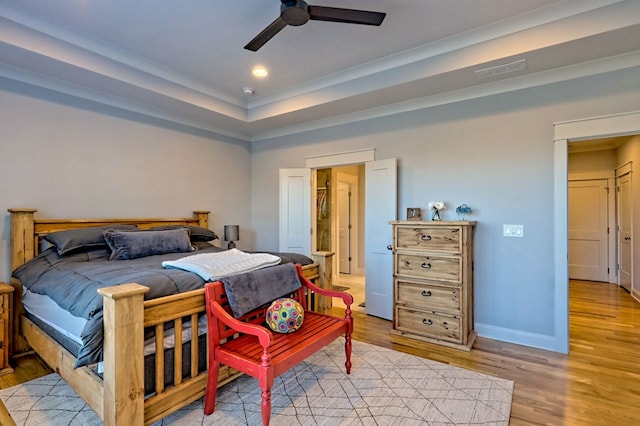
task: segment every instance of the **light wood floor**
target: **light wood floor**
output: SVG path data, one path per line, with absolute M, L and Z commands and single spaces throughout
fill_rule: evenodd
M 355 322 L 354 338 L 359 340 L 428 358 L 453 365 L 513 380 L 515 387 L 510 425 L 640 425 L 640 304 L 615 285 L 573 280 L 570 284 L 570 353 L 566 355 L 505 343 L 479 337 L 471 353 L 390 335 L 391 322 L 370 316 L 360 312 L 354 312 Z M 15 373 L 0 376 L 0 388 L 12 386 L 50 372 L 34 357 L 26 357 L 14 362 Z M 336 314 L 342 309 L 335 306 Z
M 360 305 L 365 303 L 365 276 L 362 274 L 338 274 L 338 277 L 333 281 L 333 285 L 348 287 L 346 291 L 352 295 L 354 301 L 351 309 L 354 311 L 365 313 L 365 307 Z M 344 303 L 340 300 L 336 299 L 333 305 L 338 306 L 345 307 Z

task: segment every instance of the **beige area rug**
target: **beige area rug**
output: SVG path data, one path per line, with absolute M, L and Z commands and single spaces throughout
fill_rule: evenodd
M 513 382 L 356 341 L 353 342 L 352 374 L 346 375 L 344 365 L 344 339 L 340 339 L 278 378 L 272 390 L 272 425 L 508 425 L 513 389 Z M 56 373 L 0 391 L 0 397 L 18 425 L 98 425 L 103 424 L 95 413 L 75 394 Z M 261 425 L 260 392 L 255 379 L 243 376 L 219 389 L 215 412 L 209 416 L 203 416 L 203 401 L 199 400 L 158 422 L 153 425 Z

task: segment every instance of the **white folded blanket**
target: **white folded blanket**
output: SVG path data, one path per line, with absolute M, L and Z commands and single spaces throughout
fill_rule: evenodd
M 163 261 L 162 266 L 166 268 L 175 268 L 184 270 L 195 273 L 207 281 L 214 281 L 224 277 L 252 271 L 262 268 L 279 264 L 281 260 L 278 256 L 265 253 L 249 253 L 243 252 L 237 249 L 230 250 L 214 253 L 204 253 L 187 256 L 173 261 Z

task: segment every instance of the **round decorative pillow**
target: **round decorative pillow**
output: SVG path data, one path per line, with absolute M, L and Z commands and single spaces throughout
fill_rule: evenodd
M 301 305 L 295 300 L 288 298 L 279 298 L 272 302 L 272 304 L 266 309 L 266 320 L 267 324 L 273 331 L 283 333 L 290 333 L 296 331 L 301 327 L 304 317 L 304 311 Z

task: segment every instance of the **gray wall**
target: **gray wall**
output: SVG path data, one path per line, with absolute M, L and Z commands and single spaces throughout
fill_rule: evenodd
M 475 272 L 476 284 L 476 328 L 481 335 L 548 348 L 553 347 L 554 332 L 553 160 L 553 122 L 640 110 L 640 68 L 615 72 L 438 107 L 256 143 L 252 148 L 252 222 L 255 229 L 261 230 L 256 241 L 258 247 L 276 249 L 278 244 L 278 168 L 304 167 L 306 157 L 375 147 L 377 159 L 398 158 L 398 217 L 403 218 L 406 207 L 427 207 L 429 200 L 444 200 L 449 208 L 444 214 L 444 219 L 456 219 L 454 207 L 465 202 L 475 209 L 471 219 L 477 221 Z M 503 238 L 502 224 L 524 224 L 524 238 Z
M 41 217 L 58 218 L 81 217 L 189 217 L 193 210 L 211 210 L 210 227 L 222 237 L 222 227 L 226 224 L 240 224 L 241 233 L 239 247 L 243 247 L 245 237 L 252 238 L 248 200 L 250 196 L 250 154 L 248 144 L 215 135 L 199 133 L 185 128 L 85 102 L 74 100 L 58 94 L 0 79 L 0 156 L 2 163 L 0 170 L 0 214 L 3 219 L 0 236 L 0 281 L 9 279 L 9 217 L 6 209 L 20 207 L 37 208 Z
M 397 157 L 399 166 L 399 188 L 398 211 L 401 219 L 407 207 L 426 207 L 429 200 L 440 199 L 449 204 L 444 219 L 457 219 L 452 209 L 463 201 L 475 209 L 472 219 L 479 221 L 476 239 L 476 325 L 481 335 L 543 347 L 554 336 L 553 227 L 553 122 L 640 110 L 640 68 L 636 68 L 525 90 L 261 142 L 254 145 L 69 98 L 50 92 L 0 79 L 0 159 L 0 212 L 13 207 L 34 207 L 43 217 L 186 216 L 194 209 L 212 210 L 211 228 L 221 234 L 224 223 L 241 225 L 239 248 L 273 250 L 278 248 L 278 169 L 288 167 L 304 167 L 306 157 L 375 147 L 377 159 Z M 5 212 L 0 237 L 0 276 L 8 280 L 9 215 Z M 524 224 L 524 239 L 503 239 L 502 224 Z

